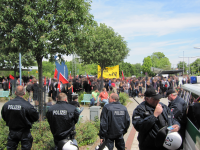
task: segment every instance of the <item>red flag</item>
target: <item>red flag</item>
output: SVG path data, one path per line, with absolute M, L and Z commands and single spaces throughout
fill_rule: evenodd
M 87 78 L 89 82 L 90 86 L 91 84 L 91 83 L 88 75 L 87 73 Z
M 9 90 L 10 88 L 10 80 L 9 82 Z
M 61 83 L 64 84 L 69 83 L 67 79 L 60 73 L 59 76 L 59 81 L 63 82 Z
M 60 84 L 60 80 L 58 83 L 59 92 L 61 92 Z
M 124 80 L 124 75 L 122 70 L 122 80 Z
M 44 86 L 46 86 L 46 76 L 44 79 Z
M 55 79 L 57 79 L 57 75 L 58 73 L 57 69 L 55 69 L 54 76 Z
M 11 75 L 9 75 L 9 79 L 15 80 L 13 79 L 15 78 Z

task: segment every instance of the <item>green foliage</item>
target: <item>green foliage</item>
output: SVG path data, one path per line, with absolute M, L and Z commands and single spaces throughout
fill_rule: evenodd
M 171 69 L 171 65 L 168 58 L 166 57 L 165 57 L 164 53 L 160 52 L 155 52 L 150 56 L 152 63 L 152 67 L 158 68 L 166 70 L 170 70 Z
M 119 100 L 122 105 L 126 106 L 127 102 L 129 99 L 129 97 L 126 93 L 122 92 L 119 94 Z
M 182 61 L 181 61 L 177 64 L 177 68 L 182 69 L 183 69 L 183 65 L 184 67 L 184 74 L 187 73 L 188 68 L 186 63 Z
M 147 73 L 148 75 L 152 75 L 153 74 L 151 70 L 152 64 L 152 62 L 150 56 L 146 57 L 145 57 L 143 61 L 142 69 L 144 74 Z
M 27 91 L 26 93 L 23 97 L 24 99 L 28 101 L 29 95 Z
M 50 127 L 47 121 L 45 120 L 46 121 L 38 122 L 34 123 L 31 130 L 31 133 L 33 137 L 33 141 L 32 150 L 53 150 L 54 148 L 54 143 L 53 136 L 50 130 Z M 77 134 L 76 135 L 76 139 L 78 143 L 79 147 L 94 143 L 97 139 L 97 135 L 100 129 L 100 122 L 97 116 L 95 119 L 95 121 L 90 121 L 82 122 L 78 124 L 76 124 L 76 130 Z M 1 118 L 0 120 L 0 149 L 6 149 L 7 138 L 9 133 L 9 129 L 6 125 L 5 120 L 4 122 Z M 19 150 L 21 149 L 20 142 L 17 150 Z
M 1 118 L 0 121 L 0 132 L 1 130 L 0 135 L 0 149 L 3 149 L 1 150 L 6 149 L 7 138 L 9 133 L 9 129 L 6 125 L 5 120 L 4 122 Z
M 97 139 L 97 135 L 99 131 L 100 127 L 100 121 L 92 122 L 94 121 L 87 121 L 83 123 L 76 124 L 76 133 L 77 131 L 76 137 L 75 137 L 78 143 L 79 147 L 82 146 L 88 145 L 94 143 Z
M 83 99 L 84 94 L 86 94 L 86 92 L 80 92 L 78 97 L 78 101 L 80 104 Z

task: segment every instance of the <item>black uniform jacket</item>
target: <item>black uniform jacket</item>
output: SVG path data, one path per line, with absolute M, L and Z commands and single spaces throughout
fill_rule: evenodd
M 168 106 L 171 110 L 171 111 L 176 119 L 178 120 L 181 125 L 186 123 L 186 112 L 187 106 L 184 100 L 178 96 L 174 99 L 174 100 L 170 102 Z
M 124 106 L 119 102 L 114 102 L 109 104 L 108 104 L 104 106 L 101 114 L 100 121 L 100 130 L 99 135 L 101 139 L 108 138 L 113 139 L 119 137 L 120 135 L 124 135 L 127 131 L 129 127 L 130 123 L 130 117 L 127 111 L 127 108 Z
M 70 136 L 70 132 L 74 130 L 75 129 L 75 125 L 78 121 L 79 116 L 79 112 L 77 111 L 76 107 L 72 105 L 67 103 L 64 101 L 57 101 L 57 103 L 49 108 L 48 112 L 47 112 L 46 116 L 50 125 L 50 128 L 55 140 L 58 141 L 62 140 Z
M 33 123 L 39 119 L 39 115 L 35 108 L 29 103 L 30 102 L 24 100 L 24 99 L 20 97 L 16 97 L 16 98 L 4 104 L 4 105 L 1 112 L 3 120 L 6 121 L 6 125 L 9 126 L 9 129 L 15 131 L 19 131 L 25 129 L 29 129 L 31 128 Z
M 156 150 L 158 149 L 155 145 L 155 139 L 159 130 L 160 131 L 158 117 L 157 119 L 154 115 L 154 112 L 155 108 L 151 106 L 146 102 L 145 101 L 141 103 L 139 107 L 139 104 L 135 110 L 134 110 L 132 118 L 132 123 L 135 129 L 139 132 L 138 135 L 139 146 L 140 150 Z M 163 113 L 162 111 L 163 116 L 167 123 L 167 126 L 170 126 L 176 124 L 180 126 L 180 125 L 173 117 L 173 115 L 168 107 L 162 103 L 159 104 L 161 104 L 163 108 Z M 159 149 L 160 150 L 165 149 L 164 146 L 163 148 L 159 148 Z

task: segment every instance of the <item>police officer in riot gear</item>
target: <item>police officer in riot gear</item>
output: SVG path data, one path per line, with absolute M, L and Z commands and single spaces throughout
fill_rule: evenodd
M 159 102 L 162 97 L 161 95 L 156 93 L 155 89 L 151 87 L 151 88 L 147 89 L 145 93 L 145 101 L 138 105 L 136 109 L 134 110 L 132 118 L 132 123 L 135 129 L 139 132 L 138 135 L 139 146 L 140 150 L 165 150 L 164 146 L 163 145 L 166 135 L 164 135 L 164 137 L 163 141 L 161 140 L 157 137 L 158 133 L 160 133 L 161 129 L 171 126 L 173 127 L 172 132 L 176 132 L 180 129 L 180 125 L 178 121 L 173 118 L 173 115 L 170 110 L 167 106 L 160 102 Z M 160 140 L 159 143 L 155 140 Z M 167 134 L 167 128 L 165 133 Z
M 21 149 L 24 150 L 29 150 L 31 149 L 33 140 L 30 130 L 32 128 L 32 124 L 39 119 L 39 114 L 29 102 L 24 100 L 23 97 L 24 93 L 24 89 L 23 86 L 17 86 L 15 94 L 16 96 L 16 98 L 4 104 L 4 105 L 1 112 L 3 120 L 7 123 L 6 124 L 9 128 L 9 134 L 8 138 L 7 147 L 8 150 L 12 150 L 17 149 L 17 147 L 20 140 L 21 142 Z
M 118 150 L 124 150 L 125 148 L 125 144 L 123 136 L 127 131 L 129 127 L 130 123 L 130 117 L 128 113 L 127 108 L 120 103 L 119 100 L 118 94 L 114 93 L 113 92 L 110 96 L 109 100 L 109 104 L 105 105 L 103 108 L 100 119 L 100 130 L 99 134 L 101 141 L 102 144 L 104 140 L 106 146 L 107 146 L 109 150 L 113 150 L 114 145 L 114 141 L 115 141 L 115 145 Z
M 55 150 L 57 150 L 59 141 L 63 140 L 64 139 L 72 140 L 73 142 L 77 142 L 74 140 L 75 132 L 75 125 L 78 121 L 79 117 L 79 113 L 75 106 L 74 106 L 70 104 L 66 103 L 67 99 L 67 97 L 65 93 L 60 93 L 58 96 L 58 100 L 56 104 L 50 107 L 46 115 L 47 118 L 49 123 L 52 134 L 53 134 L 55 146 Z
M 173 89 L 169 89 L 167 92 L 166 97 L 167 95 L 168 99 L 170 102 L 168 106 L 173 114 L 175 119 L 180 123 L 181 127 L 181 129 L 179 130 L 180 136 L 181 134 L 182 139 L 185 139 L 185 133 L 187 117 L 186 116 L 187 105 L 185 101 L 180 97 L 177 94 Z M 181 150 L 183 147 L 183 145 L 181 145 Z

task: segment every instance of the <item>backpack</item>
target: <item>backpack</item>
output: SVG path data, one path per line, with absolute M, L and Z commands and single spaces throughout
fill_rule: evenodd
M 26 88 L 26 91 L 30 92 L 32 88 L 31 89 L 32 85 L 30 84 L 28 84 Z

